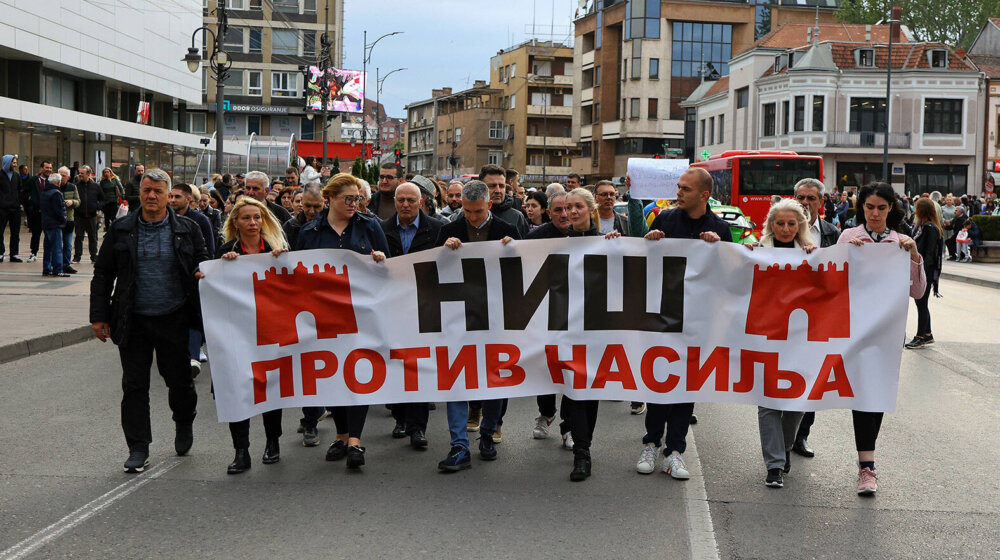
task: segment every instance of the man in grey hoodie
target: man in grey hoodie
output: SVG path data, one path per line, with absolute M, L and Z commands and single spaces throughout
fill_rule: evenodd
M 0 262 L 3 261 L 5 250 L 3 239 L 4 230 L 8 227 L 10 228 L 10 262 L 22 262 L 18 256 L 19 244 L 19 236 L 21 224 L 20 191 L 20 177 L 17 171 L 17 154 L 7 154 L 2 156 L 2 166 L 0 166 Z

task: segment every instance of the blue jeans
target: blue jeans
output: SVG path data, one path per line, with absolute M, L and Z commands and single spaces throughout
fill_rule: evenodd
M 63 267 L 63 240 L 62 236 L 63 232 L 61 228 L 44 230 L 43 273 L 56 274 L 62 273 Z
M 203 334 L 201 331 L 194 329 L 189 329 L 189 343 L 188 347 L 190 359 L 198 360 L 200 357 L 200 351 L 203 340 Z
M 68 269 L 71 265 L 71 260 L 74 238 L 74 232 L 71 226 L 63 231 L 62 240 L 63 262 L 63 269 Z
M 448 424 L 451 439 L 450 443 L 452 447 L 461 447 L 465 449 L 469 449 L 469 440 L 467 432 L 468 416 L 468 401 L 459 401 L 446 403 Z

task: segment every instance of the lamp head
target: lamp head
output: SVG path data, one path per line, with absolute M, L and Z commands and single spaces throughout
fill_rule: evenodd
M 199 49 L 195 47 L 189 47 L 187 53 L 183 59 L 187 64 L 189 71 L 193 73 L 198 71 L 200 67 L 202 58 Z

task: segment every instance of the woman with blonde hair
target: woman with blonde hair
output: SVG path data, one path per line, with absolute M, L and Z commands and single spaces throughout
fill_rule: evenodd
M 600 218 L 598 213 L 596 201 L 591 191 L 584 187 L 579 187 L 570 191 L 567 195 L 566 203 L 571 222 L 570 229 L 580 235 L 584 235 L 591 229 L 599 231 Z
M 251 197 L 242 197 L 233 207 L 223 229 L 226 242 L 217 249 L 217 257 L 227 261 L 235 260 L 241 255 L 257 254 L 270 252 L 275 257 L 288 249 L 281 226 L 262 203 Z M 239 474 L 251 468 L 251 462 L 249 452 L 249 419 L 228 424 L 235 450 L 235 458 L 227 469 L 227 474 Z M 280 458 L 279 439 L 281 435 L 281 409 L 264 412 L 262 416 L 266 437 L 266 442 L 262 462 L 267 465 L 278 462 Z
M 759 246 L 772 247 L 792 247 L 805 249 L 810 253 L 815 247 L 809 232 L 809 217 L 807 212 L 799 202 L 790 198 L 784 198 L 771 206 L 765 219 Z

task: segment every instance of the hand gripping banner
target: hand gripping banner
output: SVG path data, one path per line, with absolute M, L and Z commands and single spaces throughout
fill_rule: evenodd
M 908 301 L 909 255 L 894 245 L 839 246 L 815 251 L 758 248 L 752 251 L 735 244 L 684 240 L 579 238 L 466 244 L 456 251 L 443 248 L 376 262 L 347 250 L 318 250 L 287 253 L 277 258 L 264 254 L 202 263 L 201 300 L 219 421 L 237 421 L 268 410 L 287 407 L 478 400 L 562 393 L 575 399 L 654 402 L 731 402 L 802 411 L 837 408 L 879 411 L 894 410 Z

